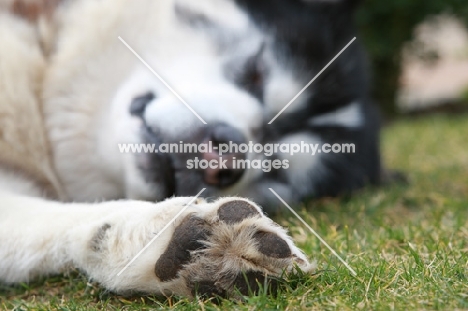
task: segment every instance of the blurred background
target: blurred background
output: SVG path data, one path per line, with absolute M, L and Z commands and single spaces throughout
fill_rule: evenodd
M 468 0 L 394 0 L 390 1 L 374 0 L 364 0 L 358 11 L 357 19 L 362 39 L 365 43 L 373 68 L 373 97 L 381 107 L 386 120 L 390 120 L 402 114 L 409 115 L 437 112 L 455 113 L 468 111 L 468 29 Z

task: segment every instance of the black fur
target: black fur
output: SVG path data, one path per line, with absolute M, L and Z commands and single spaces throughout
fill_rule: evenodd
M 303 167 L 307 177 L 298 184 L 292 180 L 290 171 L 284 170 L 271 171 L 252 181 L 242 189 L 228 194 L 246 196 L 255 200 L 271 213 L 281 204 L 269 190 L 270 186 L 291 204 L 305 199 L 349 193 L 366 185 L 380 183 L 381 168 L 379 149 L 379 114 L 369 98 L 369 70 L 365 54 L 357 35 L 353 16 L 358 0 L 234 0 L 252 19 L 257 26 L 272 37 L 273 47 L 268 40 L 266 48 L 276 54 L 281 66 L 288 68 L 305 85 L 331 61 L 354 37 L 358 38 L 301 96 L 308 99 L 305 104 L 294 103 L 295 107 L 286 111 L 271 125 L 267 124 L 275 115 L 266 115 L 263 124 L 258 128 L 250 130 L 259 143 L 275 143 L 288 135 L 308 133 L 328 144 L 343 143 L 356 145 L 356 154 L 322 154 L 316 167 Z M 201 187 L 207 188 L 203 195 L 210 197 L 217 196 L 229 187 L 214 186 L 203 182 L 203 172 L 183 169 L 187 158 L 202 157 L 198 154 L 170 155 L 156 154 L 145 160 L 140 168 L 149 183 L 165 184 L 166 195 L 195 195 Z M 259 48 L 259 52 L 242 62 L 235 59 L 226 65 L 226 78 L 237 85 L 241 90 L 249 93 L 260 101 L 264 103 L 264 87 L 268 80 L 269 69 L 262 59 L 265 46 Z M 230 37 L 229 31 L 210 21 L 207 16 L 179 9 L 179 17 L 184 23 L 211 34 L 223 51 L 234 49 L 237 41 Z M 332 113 L 341 108 L 347 107 L 352 103 L 358 103 L 363 121 L 360 127 L 319 126 L 311 124 L 311 118 Z M 202 142 L 210 135 L 210 126 L 186 131 L 176 137 L 163 137 L 149 128 L 144 129 L 144 140 L 149 143 L 174 142 Z M 141 108 L 136 100 L 135 111 L 139 112 Z M 279 156 L 273 154 L 272 159 Z
M 306 105 L 293 113 L 286 112 L 271 125 L 265 125 L 265 132 L 274 140 L 282 136 L 306 131 L 314 134 L 327 143 L 354 143 L 356 147 L 356 154 L 328 154 L 322 158 L 321 177 L 318 181 L 313 174 L 317 172 L 310 171 L 311 187 L 307 190 L 302 190 L 293 194 L 301 199 L 308 197 L 334 196 L 355 190 L 367 184 L 378 184 L 380 179 L 379 128 L 379 114 L 369 98 L 369 67 L 359 37 L 308 89 L 307 94 L 311 94 Z M 274 35 L 276 48 L 286 54 L 288 60 L 302 75 L 306 74 L 309 81 L 357 34 L 353 19 L 354 9 L 358 1 L 343 0 L 339 1 L 259 0 L 235 0 L 246 9 L 260 27 Z M 311 117 L 332 112 L 352 102 L 360 102 L 364 117 L 364 127 L 356 129 L 312 126 L 306 123 Z

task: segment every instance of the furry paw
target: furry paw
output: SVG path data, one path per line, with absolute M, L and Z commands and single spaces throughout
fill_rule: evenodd
M 154 273 L 167 291 L 188 296 L 198 295 L 227 297 L 235 293 L 246 295 L 257 292 L 259 285 L 269 283 L 271 288 L 275 287 L 274 278 L 279 277 L 285 272 L 290 271 L 296 264 L 304 271 L 310 271 L 314 269 L 313 265 L 309 263 L 303 253 L 295 246 L 285 230 L 264 215 L 259 207 L 246 199 L 236 198 L 226 198 L 210 204 L 201 204 L 202 208 L 188 214 L 180 221 L 174 230 L 165 250 L 156 262 Z

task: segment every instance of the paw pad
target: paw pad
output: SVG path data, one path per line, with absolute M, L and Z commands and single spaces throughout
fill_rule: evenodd
M 240 272 L 239 274 L 233 276 L 227 287 L 229 290 L 224 289 L 219 286 L 224 282 L 206 281 L 200 281 L 195 283 L 192 291 L 192 295 L 197 295 L 204 297 L 213 297 L 218 296 L 224 298 L 230 297 L 228 293 L 234 292 L 236 289 L 242 296 L 247 296 L 251 294 L 257 294 L 261 286 L 267 286 L 268 291 L 272 293 L 276 292 L 278 287 L 278 280 L 269 277 L 265 274 L 263 272 L 250 270 L 244 273 Z
M 254 234 L 253 237 L 258 243 L 258 251 L 267 256 L 275 258 L 289 258 L 292 254 L 291 250 L 287 242 L 275 234 L 270 232 L 263 232 L 261 231 Z
M 228 224 L 233 224 L 238 223 L 244 220 L 244 219 L 251 218 L 256 216 L 260 216 L 261 214 L 255 207 L 246 201 L 240 200 L 236 200 L 234 201 L 230 201 L 221 205 L 218 211 L 218 218 Z
M 270 278 L 263 273 L 258 271 L 247 271 L 249 272 L 239 274 L 236 278 L 233 285 L 242 295 L 246 296 L 250 294 L 254 294 L 258 293 L 259 287 L 267 284 L 269 291 L 273 292 L 277 292 L 278 282 L 275 280 Z
M 160 257 L 155 266 L 155 274 L 163 282 L 169 281 L 177 277 L 178 272 L 191 260 L 190 252 L 204 247 L 201 241 L 206 240 L 209 234 L 204 220 L 193 216 L 188 216 L 175 230 L 173 236 L 165 252 Z

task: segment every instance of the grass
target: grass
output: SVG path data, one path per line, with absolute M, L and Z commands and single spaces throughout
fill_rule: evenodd
M 177 310 L 225 310 L 229 309 L 246 310 L 312 310 L 317 309 L 362 310 L 419 310 L 424 309 L 445 310 L 468 309 L 468 142 L 468 116 L 451 117 L 441 116 L 433 116 L 424 118 L 401 120 L 383 131 L 383 153 L 387 166 L 404 171 L 410 180 L 408 185 L 394 185 L 376 189 L 366 189 L 351 197 L 316 201 L 300 207 L 301 213 L 311 226 L 341 254 L 358 273 L 356 278 L 292 217 L 286 216 L 279 220 L 283 225 L 288 226 L 296 242 L 312 257 L 317 259 L 320 272 L 314 276 L 295 275 L 282 285 L 279 294 L 275 297 L 262 293 L 243 302 L 224 300 L 219 303 L 199 299 L 191 300 L 176 298 L 139 297 L 127 298 L 116 296 L 106 292 L 97 285 L 88 283 L 85 277 L 77 273 L 14 287 L 0 287 L 0 310 L 152 310 L 173 308 Z

